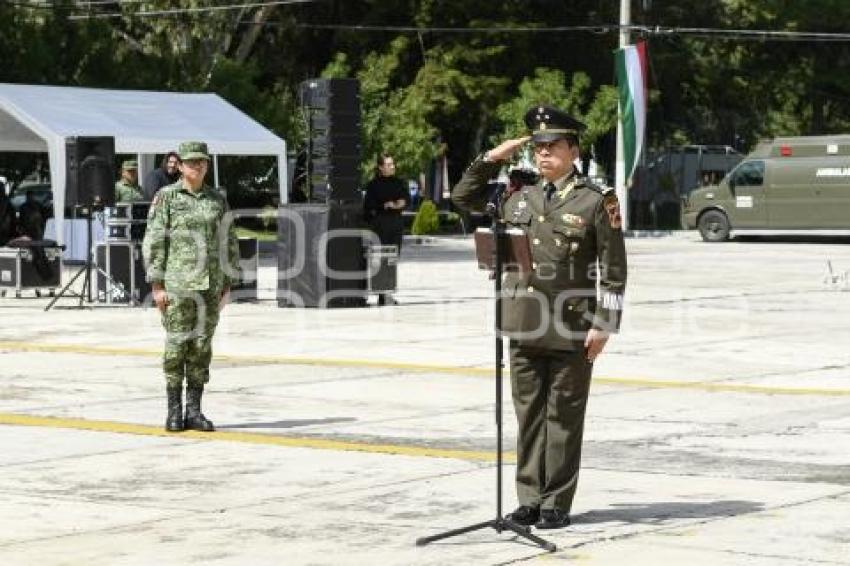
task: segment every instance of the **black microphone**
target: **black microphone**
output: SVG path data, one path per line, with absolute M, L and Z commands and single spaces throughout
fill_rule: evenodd
M 504 183 L 497 182 L 488 187 L 488 195 L 485 207 L 485 209 L 488 214 L 492 214 L 498 211 L 498 207 L 501 205 L 504 194 L 507 189 L 507 185 Z

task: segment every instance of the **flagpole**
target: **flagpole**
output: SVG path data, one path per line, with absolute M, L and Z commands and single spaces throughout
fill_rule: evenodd
M 621 207 L 622 225 L 624 231 L 629 229 L 629 211 L 628 194 L 626 189 L 623 130 L 622 113 L 622 109 L 618 101 L 618 111 L 616 149 L 615 176 L 615 189 Z M 630 24 L 630 0 L 621 0 L 620 11 L 620 21 L 619 44 L 620 50 L 629 44 L 629 33 L 627 28 Z

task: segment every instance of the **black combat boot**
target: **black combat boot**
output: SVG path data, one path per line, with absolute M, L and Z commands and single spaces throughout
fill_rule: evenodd
M 166 431 L 171 432 L 180 432 L 184 430 L 184 426 L 182 402 L 182 386 L 167 386 L 167 390 L 168 412 L 165 427 Z
M 203 385 L 191 385 L 187 384 L 186 395 L 186 408 L 184 425 L 187 430 L 195 430 L 209 432 L 215 430 L 213 423 L 206 418 L 201 411 L 201 401 L 204 389 Z

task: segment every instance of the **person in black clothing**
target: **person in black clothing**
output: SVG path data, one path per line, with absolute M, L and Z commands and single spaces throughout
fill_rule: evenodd
M 154 196 L 162 187 L 173 184 L 179 180 L 180 176 L 179 168 L 180 160 L 178 154 L 172 151 L 165 155 L 159 168 L 153 170 L 145 177 L 145 181 L 143 186 L 146 200 L 152 201 Z
M 405 183 L 395 175 L 395 164 L 392 156 L 385 154 L 380 154 L 377 160 L 375 177 L 367 184 L 364 205 L 365 218 L 371 225 L 382 245 L 396 245 L 400 254 L 404 224 L 402 216 L 402 212 L 406 206 L 409 195 L 408 189 Z M 382 293 L 379 297 L 379 305 L 390 303 L 393 299 Z
M 47 214 L 43 206 L 36 200 L 34 191 L 28 190 L 26 193 L 26 199 L 18 211 L 17 227 L 19 235 L 28 237 L 33 240 L 42 240 L 47 220 Z
M 16 236 L 15 219 L 15 212 L 11 202 L 6 193 L 5 187 L 0 181 L 0 246 L 3 246 L 7 242 Z

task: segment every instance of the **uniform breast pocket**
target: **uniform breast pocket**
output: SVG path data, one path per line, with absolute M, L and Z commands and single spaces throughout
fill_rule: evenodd
M 187 228 L 191 222 L 191 210 L 189 206 L 181 203 L 172 203 L 170 209 L 171 223 L 174 228 Z
M 567 260 L 583 246 L 587 230 L 587 227 L 581 226 L 557 225 L 553 227 L 553 234 L 556 253 L 559 259 L 563 260 Z
M 198 208 L 200 209 L 195 212 L 196 219 L 195 220 L 198 226 L 206 230 L 214 229 L 217 225 L 221 217 L 221 208 L 215 205 Z
M 505 219 L 510 225 L 522 227 L 526 227 L 531 224 L 532 215 L 530 210 L 526 207 L 517 207 L 507 213 Z

